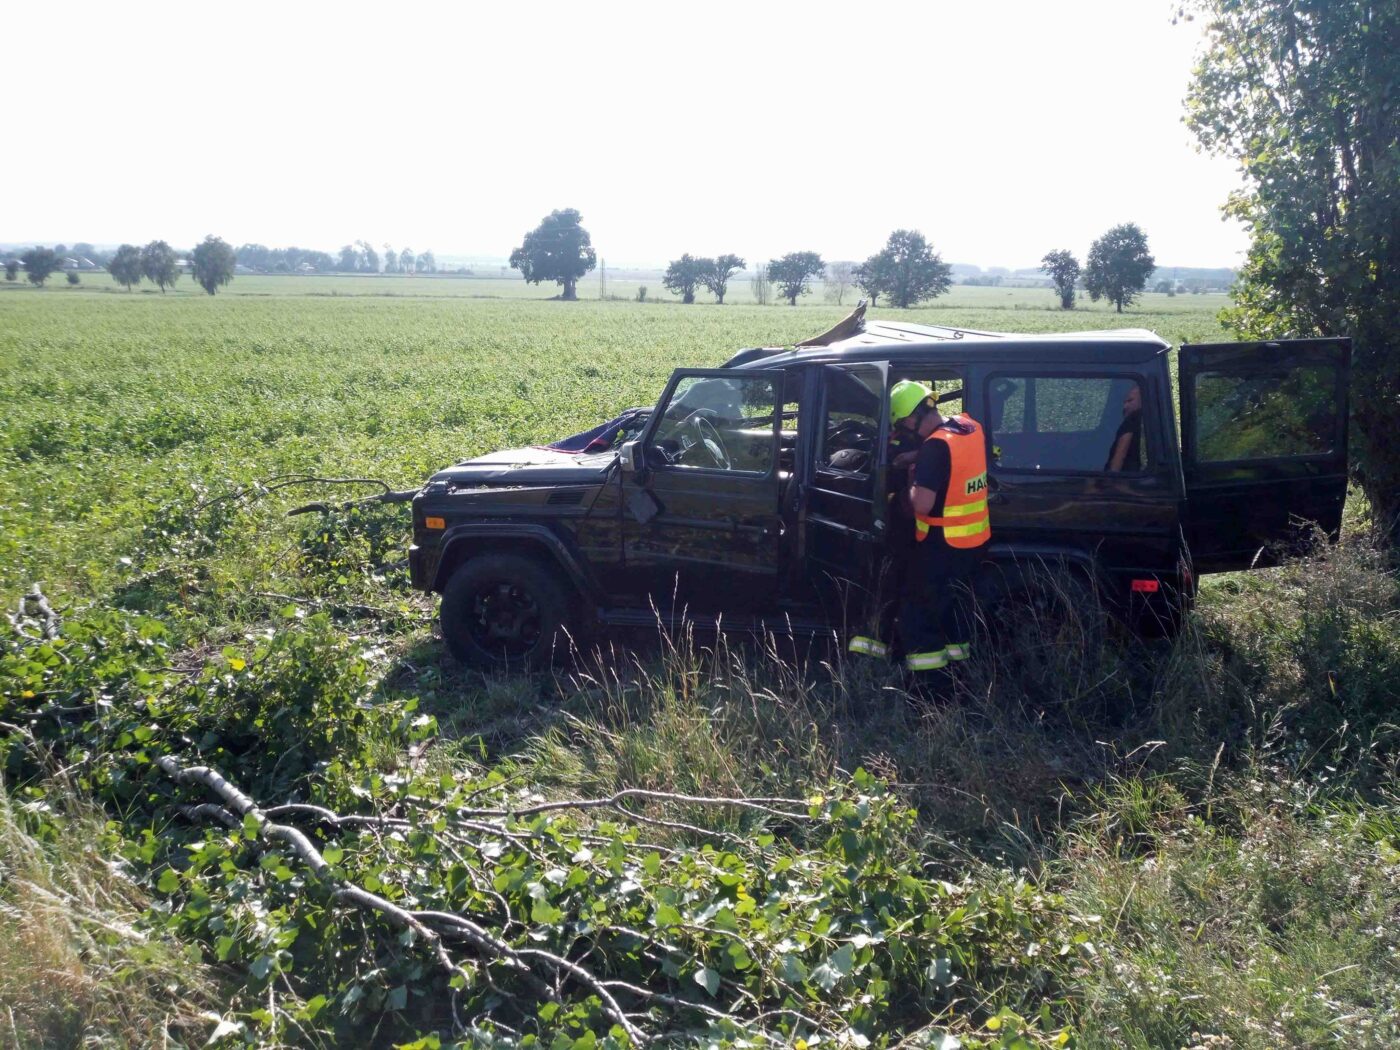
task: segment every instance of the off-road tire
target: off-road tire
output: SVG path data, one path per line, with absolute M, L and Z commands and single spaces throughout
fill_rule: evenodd
M 477 555 L 455 570 L 443 591 L 439 618 L 444 641 L 452 655 L 464 665 L 481 670 L 516 671 L 547 666 L 568 654 L 578 636 L 579 621 L 568 588 L 557 579 L 557 568 L 535 558 L 509 553 Z M 502 637 L 499 633 L 504 625 L 508 633 L 514 623 L 519 629 L 516 637 Z

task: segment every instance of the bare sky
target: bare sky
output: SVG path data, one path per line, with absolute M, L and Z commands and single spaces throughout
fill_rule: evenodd
M 170 242 L 184 247 L 213 232 L 232 242 L 333 249 L 355 238 L 447 254 L 502 256 L 551 208 L 577 207 L 609 265 L 659 263 L 683 253 L 735 252 L 752 260 L 803 249 L 834 259 L 867 257 L 896 226 L 920 228 L 949 261 L 1025 267 L 1058 246 L 1083 254 L 1093 238 L 1117 222 L 1138 221 L 1162 265 L 1237 265 L 1246 237 L 1217 210 L 1238 179 L 1232 162 L 1197 154 L 1180 117 L 1200 25 L 1171 25 L 1167 0 L 926 0 L 920 3 L 546 3 L 103 3 L 46 0 L 8 5 L 0 57 L 11 96 L 0 121 L 0 241 Z

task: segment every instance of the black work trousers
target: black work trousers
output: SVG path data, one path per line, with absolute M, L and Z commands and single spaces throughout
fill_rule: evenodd
M 908 565 L 900 615 L 900 631 L 907 662 L 911 670 L 931 670 L 947 665 L 951 645 L 953 662 L 965 658 L 973 636 L 975 613 L 972 585 L 984 548 L 951 548 L 932 535 L 928 540 L 915 544 Z

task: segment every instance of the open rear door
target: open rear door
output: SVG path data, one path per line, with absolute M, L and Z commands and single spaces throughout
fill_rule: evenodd
M 1185 346 L 1179 348 L 1182 446 L 1187 499 L 1184 528 L 1197 572 L 1224 571 L 1271 563 L 1280 545 L 1299 536 L 1300 525 L 1313 522 L 1334 539 L 1339 532 L 1347 485 L 1348 398 L 1350 345 L 1349 339 L 1309 339 Z

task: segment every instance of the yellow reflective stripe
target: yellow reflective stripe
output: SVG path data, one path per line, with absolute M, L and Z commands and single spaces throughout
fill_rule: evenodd
M 945 517 L 965 516 L 980 512 L 986 511 L 987 507 L 986 499 L 973 503 L 963 504 L 950 507 L 945 507 L 944 514 Z
M 864 636 L 854 636 L 848 644 L 848 651 L 852 653 L 883 657 L 888 654 L 888 647 L 883 643 L 875 639 Z
M 961 644 L 949 644 L 946 649 L 947 654 L 950 661 L 963 661 L 970 657 L 970 643 L 963 643 Z
M 943 526 L 944 537 L 958 537 L 974 535 L 990 530 L 989 521 L 985 520 L 965 525 L 949 526 Z
M 938 651 L 908 654 L 905 661 L 907 669 L 913 671 L 936 670 L 947 666 L 948 656 L 946 650 L 938 650 Z

